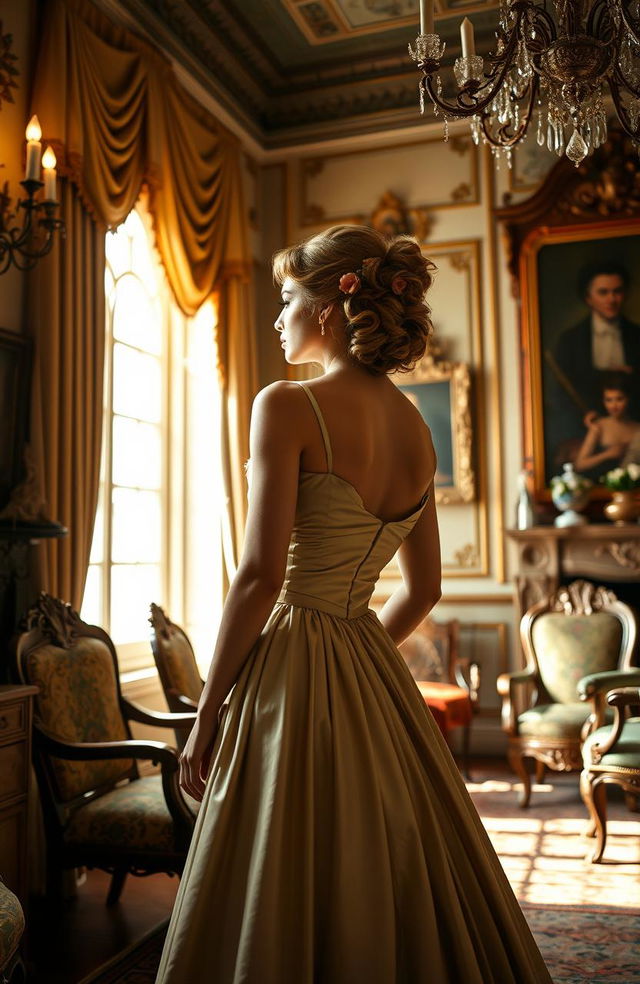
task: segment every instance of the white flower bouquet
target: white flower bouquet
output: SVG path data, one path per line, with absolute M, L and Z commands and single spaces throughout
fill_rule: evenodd
M 631 463 L 623 467 L 618 467 L 606 473 L 600 480 L 604 484 L 606 488 L 612 491 L 629 491 L 640 487 L 640 464 L 636 463 Z
M 587 504 L 593 484 L 589 479 L 575 472 L 572 463 L 564 463 L 562 475 L 552 477 L 550 482 L 552 502 L 561 513 L 554 521 L 556 525 L 561 527 L 584 524 L 587 520 L 577 512 Z
M 555 497 L 560 498 L 564 496 L 569 497 L 580 497 L 585 493 L 592 488 L 593 483 L 587 478 L 574 472 L 572 468 L 568 470 L 565 465 L 565 471 L 561 475 L 552 477 L 550 481 L 552 493 Z

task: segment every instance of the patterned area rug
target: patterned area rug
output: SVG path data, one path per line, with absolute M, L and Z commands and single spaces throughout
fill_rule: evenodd
M 532 931 L 549 968 L 554 984 L 640 984 L 640 920 L 638 911 L 597 907 L 559 906 L 544 906 L 525 904 L 523 908 Z M 92 975 L 84 979 L 82 984 L 153 984 L 160 957 L 167 926 L 164 922 L 132 948 L 119 955 Z
M 525 904 L 523 910 L 555 984 L 638 984 L 640 980 L 640 915 L 639 911 L 615 908 L 568 906 L 545 906 Z

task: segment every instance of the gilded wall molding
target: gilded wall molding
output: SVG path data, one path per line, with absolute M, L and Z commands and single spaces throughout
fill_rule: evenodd
M 321 223 L 334 224 L 368 222 L 365 214 L 334 212 L 313 200 L 312 180 L 325 170 L 328 162 L 359 157 L 363 158 L 363 166 L 370 166 L 371 155 L 383 155 L 388 152 L 410 148 L 422 153 L 426 144 L 444 148 L 462 158 L 468 157 L 468 173 L 464 180 L 453 186 L 447 195 L 435 201 L 427 201 L 415 206 L 406 206 L 415 212 L 424 214 L 480 204 L 478 149 L 470 138 L 464 135 L 458 135 L 445 145 L 440 136 L 433 136 L 419 142 L 399 142 L 373 148 L 344 151 L 317 156 L 303 158 L 300 163 L 299 223 L 301 227 L 315 226 Z
M 477 240 L 462 240 L 451 242 L 432 242 L 425 245 L 424 252 L 438 264 L 446 261 L 449 267 L 464 278 L 469 314 L 467 335 L 468 361 L 473 377 L 473 384 L 469 409 L 473 425 L 473 460 L 475 479 L 475 493 L 473 501 L 475 535 L 473 539 L 478 563 L 472 566 L 461 563 L 462 559 L 468 560 L 470 555 L 467 550 L 463 557 L 457 558 L 455 552 L 448 558 L 443 555 L 443 576 L 461 578 L 485 576 L 489 573 L 488 538 L 489 523 L 486 462 L 487 458 L 487 437 L 484 422 L 486 418 L 483 383 L 485 374 L 481 332 L 482 314 L 481 267 L 481 242 Z M 438 340 L 444 345 L 447 336 L 441 335 Z

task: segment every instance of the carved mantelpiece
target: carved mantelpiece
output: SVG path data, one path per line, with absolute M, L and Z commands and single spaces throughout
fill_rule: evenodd
M 606 524 L 588 524 L 583 526 L 560 528 L 552 526 L 537 526 L 527 530 L 507 530 L 507 536 L 516 545 L 517 561 L 515 578 L 519 615 L 565 582 L 576 577 L 584 577 L 598 584 L 611 585 L 625 585 L 625 590 L 619 592 L 628 602 L 640 609 L 640 525 L 615 526 Z

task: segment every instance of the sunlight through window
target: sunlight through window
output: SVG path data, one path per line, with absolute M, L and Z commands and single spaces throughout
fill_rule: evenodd
M 105 416 L 99 501 L 81 617 L 108 630 L 118 648 L 121 670 L 137 670 L 152 665 L 148 619 L 150 602 L 162 605 L 173 620 L 185 626 L 205 671 L 212 651 L 222 604 L 221 518 L 224 507 L 220 462 L 220 398 L 215 345 L 216 303 L 207 302 L 193 319 L 186 319 L 174 304 L 153 247 L 148 214 L 143 209 L 133 210 L 122 225 L 106 235 L 105 297 L 106 301 Z

